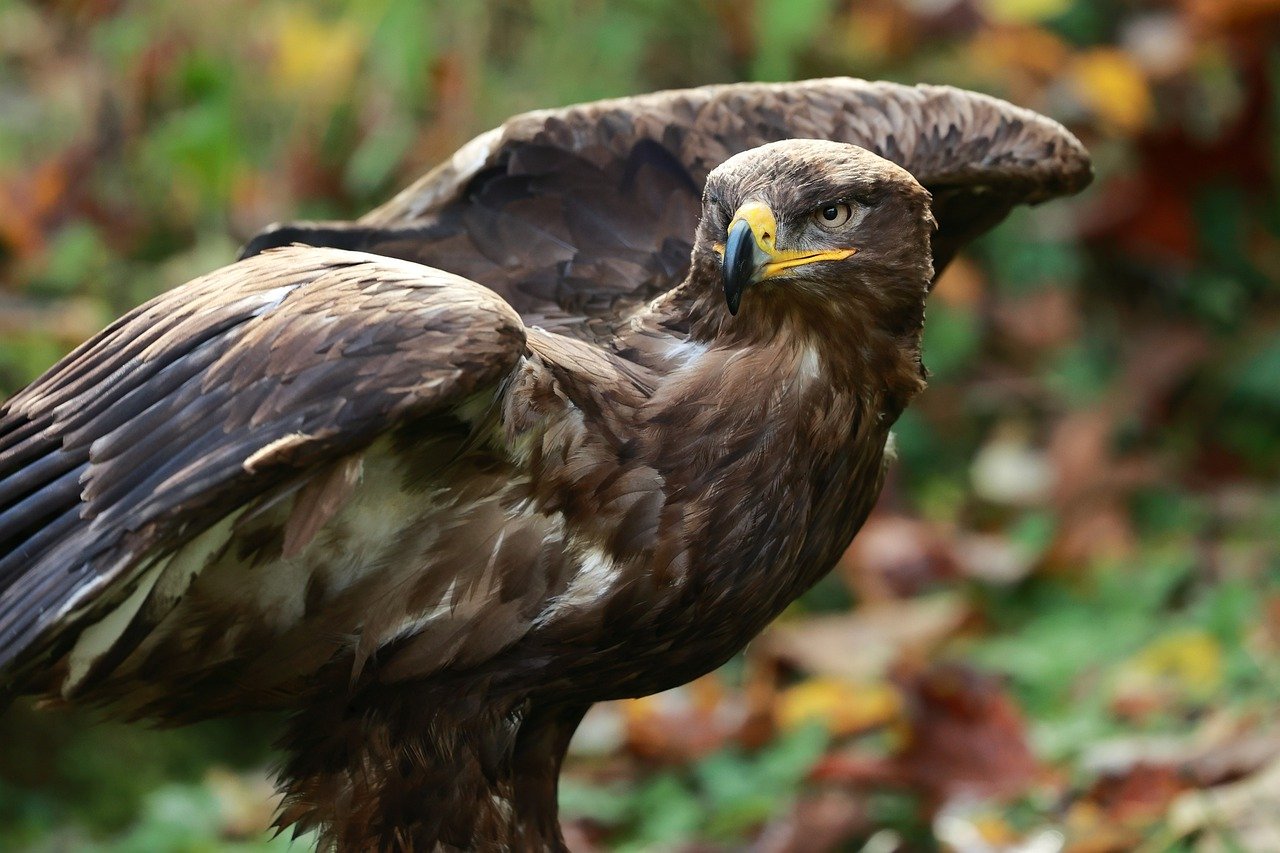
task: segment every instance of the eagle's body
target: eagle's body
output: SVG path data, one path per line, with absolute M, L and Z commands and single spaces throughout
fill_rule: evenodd
M 826 81 L 785 87 L 720 87 L 525 116 L 482 138 L 361 224 L 282 228 L 254 241 L 245 260 L 156 298 L 107 329 L 7 403 L 0 419 L 0 659 L 15 686 L 173 722 L 267 708 L 291 711 L 282 818 L 343 847 L 556 847 L 555 779 L 568 737 L 591 702 L 667 689 L 721 664 L 833 565 L 869 512 L 882 482 L 889 427 L 924 383 L 919 346 L 933 250 L 944 257 L 1015 204 L 1074 189 L 1087 179 L 1087 159 L 1058 125 L 992 100 L 957 92 Z M 796 141 L 728 155 L 795 134 L 875 144 L 916 175 L 851 144 Z M 939 214 L 974 198 L 973 217 L 942 218 L 937 236 L 924 183 Z M 941 127 L 923 108 L 941 97 L 955 112 Z M 268 248 L 296 241 L 338 248 Z

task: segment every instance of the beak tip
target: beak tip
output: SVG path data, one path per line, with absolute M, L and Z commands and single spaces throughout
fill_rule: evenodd
M 731 316 L 737 315 L 743 292 L 755 277 L 754 236 L 748 223 L 744 221 L 737 221 L 727 234 L 722 262 L 722 274 L 726 303 Z

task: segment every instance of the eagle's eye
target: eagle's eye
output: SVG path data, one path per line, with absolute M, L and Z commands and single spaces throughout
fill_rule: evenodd
M 845 203 L 838 203 L 823 206 L 814 211 L 812 217 L 816 224 L 827 230 L 835 230 L 845 225 L 853 215 L 852 205 Z

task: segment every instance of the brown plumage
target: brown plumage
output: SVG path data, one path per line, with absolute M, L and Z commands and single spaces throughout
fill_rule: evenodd
M 0 414 L 0 662 L 9 686 L 173 722 L 254 710 L 290 711 L 281 824 L 320 829 L 324 844 L 351 849 L 559 848 L 555 784 L 567 740 L 591 702 L 664 690 L 720 665 L 835 563 L 881 489 L 889 427 L 925 382 L 918 345 L 935 264 L 1015 206 L 1079 189 L 1090 173 L 1080 144 L 1057 124 L 1002 102 L 958 90 L 833 80 L 673 92 L 521 116 L 463 148 L 452 160 L 358 223 L 284 226 L 255 239 L 244 260 L 162 295 L 119 320 L 9 401 Z

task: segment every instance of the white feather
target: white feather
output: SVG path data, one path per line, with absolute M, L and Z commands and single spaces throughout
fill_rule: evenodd
M 148 570 L 139 580 L 133 592 L 104 618 L 90 625 L 82 631 L 68 658 L 68 671 L 62 687 L 62 694 L 67 697 L 89 672 L 93 664 L 115 644 L 132 620 L 150 592 L 165 565 L 161 563 Z

